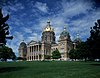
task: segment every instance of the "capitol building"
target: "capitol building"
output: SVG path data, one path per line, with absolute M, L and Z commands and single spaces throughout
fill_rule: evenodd
M 61 55 L 60 61 L 61 60 L 67 60 L 69 59 L 68 54 L 68 53 L 71 49 L 75 48 L 75 42 L 72 41 L 70 37 L 70 35 L 65 26 L 64 28 L 60 34 L 59 33 L 59 38 L 58 42 L 55 41 L 55 37 L 56 38 L 54 30 L 50 23 L 50 21 L 48 21 L 46 26 L 45 27 L 42 32 L 41 41 L 35 41 L 33 40 L 28 43 L 25 43 L 24 41 L 20 43 L 18 50 L 19 52 L 19 57 L 26 58 L 27 61 L 41 60 L 45 60 L 45 55 L 47 55 L 52 56 L 52 52 L 56 50 L 57 49 L 58 49 Z

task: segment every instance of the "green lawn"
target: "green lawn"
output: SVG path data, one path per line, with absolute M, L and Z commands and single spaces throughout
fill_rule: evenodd
M 52 61 L 54 62 L 50 61 L 52 62 L 0 62 L 0 78 L 100 78 L 100 63 L 98 62 L 99 63 L 95 62 L 70 62 Z

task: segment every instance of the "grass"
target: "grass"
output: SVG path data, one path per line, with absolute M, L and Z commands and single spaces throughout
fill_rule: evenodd
M 50 62 L 0 62 L 0 78 L 100 78 L 100 63 L 98 62 L 71 62 L 57 61 L 54 61 Z

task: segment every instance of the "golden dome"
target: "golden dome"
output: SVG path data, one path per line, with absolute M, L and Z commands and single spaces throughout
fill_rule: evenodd
M 43 32 L 48 31 L 53 31 L 55 30 L 51 27 L 50 22 L 51 21 L 48 21 L 46 26 L 43 30 Z

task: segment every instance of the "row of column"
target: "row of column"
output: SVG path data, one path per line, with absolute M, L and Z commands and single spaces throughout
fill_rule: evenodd
M 28 60 L 27 58 L 28 61 L 36 60 L 40 60 L 41 59 L 40 55 L 41 55 L 40 51 L 41 53 L 41 49 L 40 45 L 36 45 L 34 46 L 29 46 L 28 49 L 28 58 L 27 56 Z

